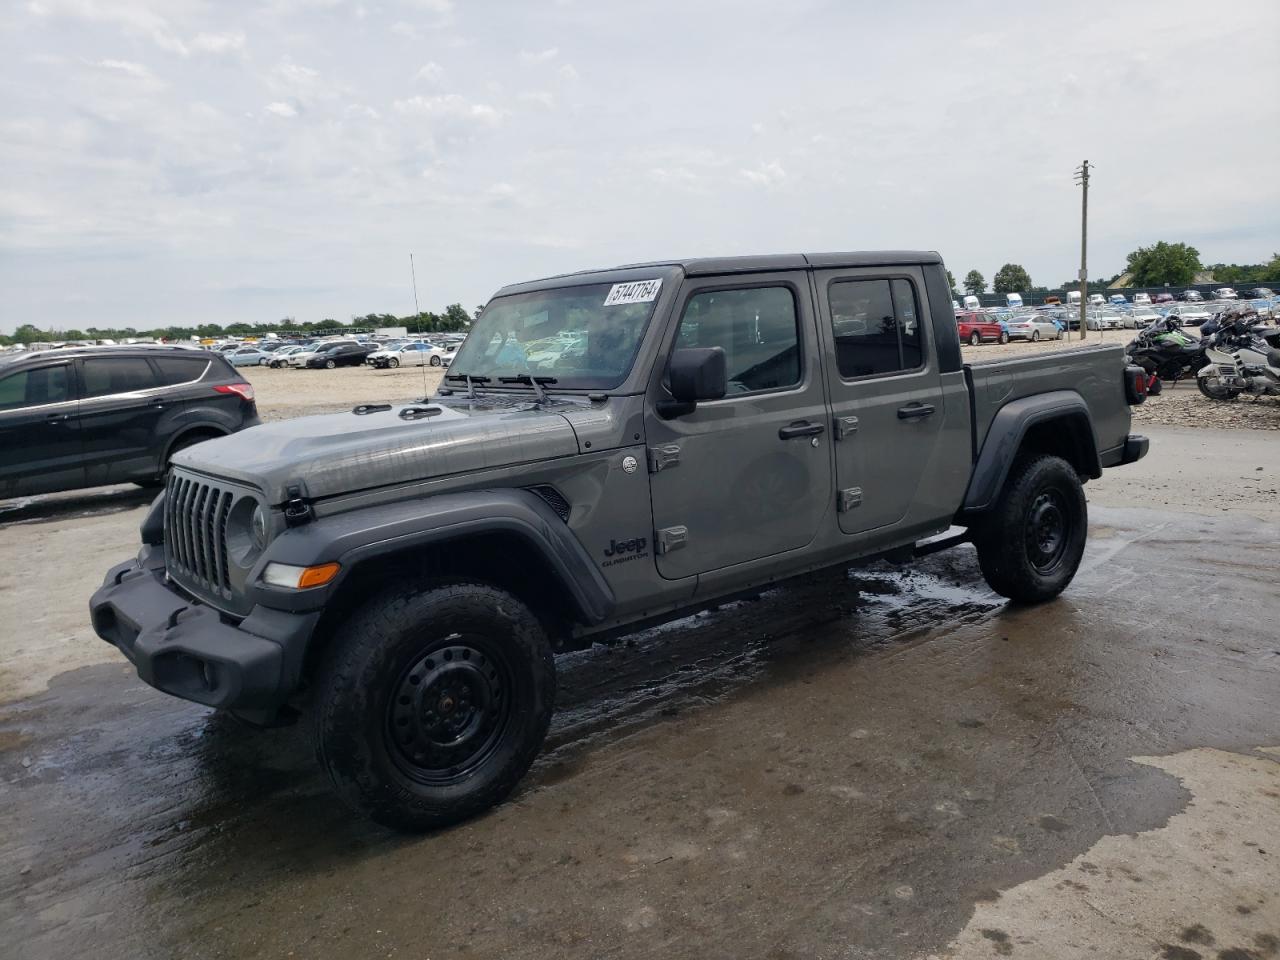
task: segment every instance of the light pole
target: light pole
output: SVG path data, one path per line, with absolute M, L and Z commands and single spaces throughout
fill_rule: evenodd
M 1074 174 L 1075 182 L 1082 186 L 1081 258 L 1079 277 L 1080 303 L 1080 339 L 1085 339 L 1087 331 L 1087 227 L 1088 192 L 1091 166 L 1086 159 Z

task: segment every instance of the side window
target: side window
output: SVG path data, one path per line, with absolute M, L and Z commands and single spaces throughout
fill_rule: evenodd
M 86 398 L 134 392 L 153 388 L 158 384 L 146 359 L 141 357 L 103 357 L 84 359 L 83 372 Z
M 62 402 L 70 399 L 68 364 L 61 364 L 21 371 L 0 379 L 0 411 Z
M 203 374 L 208 365 L 208 361 L 198 357 L 159 357 L 151 359 L 159 373 L 159 380 L 162 385 L 173 385 L 198 380 Z
M 915 369 L 923 365 L 924 350 L 918 306 L 913 284 L 907 279 L 838 280 L 829 285 L 828 294 L 839 374 L 845 379 L 886 374 Z
M 794 296 L 788 287 L 760 287 L 748 289 L 710 291 L 694 295 L 685 308 L 677 338 L 676 348 L 720 346 L 725 351 L 728 395 L 784 388 L 798 384 L 801 378 L 798 321 Z

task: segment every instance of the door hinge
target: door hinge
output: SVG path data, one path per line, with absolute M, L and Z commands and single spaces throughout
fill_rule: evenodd
M 842 440 L 854 433 L 858 431 L 858 417 L 854 416 L 835 417 L 834 430 L 836 440 Z
M 688 529 L 684 526 L 667 527 L 656 531 L 655 536 L 656 551 L 660 556 L 685 547 L 688 541 Z
M 680 465 L 680 447 L 676 444 L 666 444 L 660 446 L 650 447 L 647 452 L 648 458 L 648 468 L 650 473 L 657 473 L 664 469 Z
M 847 512 L 861 505 L 862 501 L 862 491 L 860 487 L 854 487 L 850 488 L 842 489 L 838 492 L 838 512 Z

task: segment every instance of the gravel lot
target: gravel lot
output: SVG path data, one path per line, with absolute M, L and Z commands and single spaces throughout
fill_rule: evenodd
M 1217 429 L 1236 428 L 1280 430 L 1280 402 L 1276 398 L 1244 399 L 1233 401 L 1212 401 L 1202 395 L 1193 380 L 1187 379 L 1175 385 L 1165 385 L 1164 391 L 1133 410 L 1134 424 L 1161 424 L 1173 426 Z M 1083 345 L 1125 345 L 1135 337 L 1134 330 L 1090 331 L 1084 342 L 1074 337 L 1060 341 L 1012 342 L 1006 345 L 988 344 L 977 347 L 962 345 L 962 354 L 965 362 L 976 363 L 1047 351 L 1077 348 Z

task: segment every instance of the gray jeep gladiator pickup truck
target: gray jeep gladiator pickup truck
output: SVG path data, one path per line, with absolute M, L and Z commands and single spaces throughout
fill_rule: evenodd
M 308 715 L 321 764 L 345 801 L 385 825 L 420 830 L 460 820 L 501 800 L 528 770 L 549 727 L 556 690 L 553 653 L 690 612 L 795 576 L 872 557 L 900 559 L 970 540 L 989 586 L 1017 603 L 1045 602 L 1067 587 L 1081 559 L 1088 525 L 1082 483 L 1145 455 L 1147 439 L 1130 434 L 1130 405 L 1143 400 L 1141 370 L 1126 367 L 1120 346 L 1065 350 L 970 366 L 963 364 L 944 266 L 935 252 L 875 252 L 672 261 L 579 273 L 505 287 L 487 304 L 434 397 L 266 424 L 183 451 L 142 525 L 139 555 L 113 568 L 91 600 L 92 625 L 157 689 L 267 725 Z

